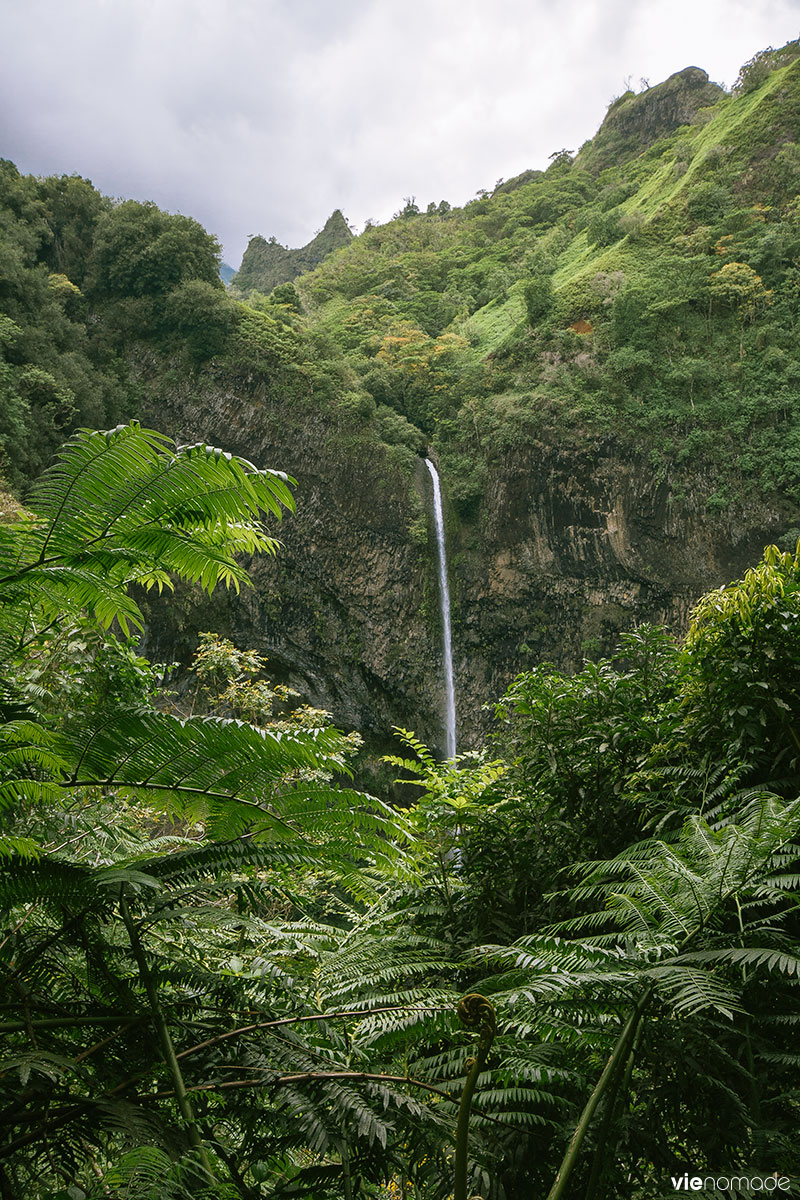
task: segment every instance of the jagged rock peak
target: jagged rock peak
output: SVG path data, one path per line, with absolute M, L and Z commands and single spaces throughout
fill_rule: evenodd
M 260 236 L 251 238 L 233 285 L 234 292 L 245 297 L 256 290 L 266 294 L 279 284 L 289 282 L 305 272 L 312 270 L 330 254 L 344 246 L 352 239 L 353 235 L 341 210 L 337 208 L 332 213 L 321 230 L 303 247 L 295 249 L 284 247 L 273 237 L 267 240 Z
M 640 93 L 626 92 L 612 103 L 598 132 L 593 139 L 582 147 L 579 156 L 582 165 L 595 171 L 635 156 L 659 139 L 679 127 L 695 121 L 701 109 L 715 105 L 725 94 L 724 89 L 709 80 L 708 73 L 694 65 L 673 74 L 665 81 Z
M 332 213 L 325 223 L 322 232 L 334 232 L 341 233 L 346 240 L 350 240 L 353 236 L 351 232 L 348 224 L 341 210 L 337 208 Z

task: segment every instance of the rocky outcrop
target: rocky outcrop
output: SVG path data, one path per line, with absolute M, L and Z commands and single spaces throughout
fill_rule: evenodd
M 435 564 L 419 531 L 431 485 L 421 457 L 389 447 L 363 431 L 339 424 L 335 414 L 313 403 L 288 405 L 272 399 L 268 389 L 219 373 L 215 382 L 207 379 L 163 392 L 145 418 L 180 441 L 208 441 L 257 463 L 285 471 L 296 480 L 296 511 L 270 529 L 282 544 L 276 557 L 259 556 L 249 567 L 254 586 L 234 595 L 217 592 L 209 601 L 193 590 L 152 602 L 148 652 L 158 659 L 188 660 L 201 630 L 214 629 L 267 656 L 273 680 L 290 684 L 308 703 L 331 711 L 340 727 L 359 729 L 374 746 L 389 749 L 394 724 L 414 729 L 433 743 L 439 737 L 439 642 Z
M 621 632 L 643 621 L 665 623 L 677 633 L 685 629 L 693 605 L 703 592 L 737 577 L 760 558 L 764 546 L 784 532 L 788 516 L 769 504 L 709 516 L 705 501 L 714 488 L 713 479 L 683 475 L 674 492 L 669 475 L 654 473 L 646 461 L 625 456 L 610 442 L 578 451 L 544 443 L 515 451 L 493 464 L 478 531 L 460 530 L 454 585 L 457 687 L 461 696 L 461 738 L 476 739 L 485 720 L 478 705 L 499 696 L 517 672 L 544 660 L 572 670 L 589 654 L 610 652 Z
M 300 248 L 291 249 L 282 245 L 273 237 L 267 240 L 259 236 L 250 239 L 240 267 L 233 280 L 232 291 L 236 296 L 245 297 L 256 290 L 266 295 L 280 284 L 290 282 L 303 273 L 312 270 L 330 254 L 349 243 L 353 235 L 341 211 L 337 209 L 330 216 L 323 227 L 308 244 Z
M 618 165 L 639 154 L 659 139 L 681 126 L 695 122 L 701 109 L 712 106 L 726 94 L 719 85 L 712 83 L 704 70 L 692 66 L 672 75 L 665 81 L 639 94 L 627 93 L 612 104 L 598 132 L 593 139 L 582 147 L 577 160 L 578 164 L 596 173 L 611 165 Z

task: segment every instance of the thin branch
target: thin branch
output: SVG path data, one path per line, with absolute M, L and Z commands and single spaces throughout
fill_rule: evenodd
M 425 1090 L 455 1104 L 457 1099 L 445 1090 L 408 1076 L 346 1071 L 313 1071 L 283 1076 L 273 1076 L 263 1080 L 243 1079 L 194 1085 L 187 1088 L 188 1092 L 210 1091 L 281 1086 L 301 1082 L 319 1080 L 337 1079 L 401 1083 Z M 476 1112 L 484 1119 L 507 1129 L 512 1128 L 508 1123 L 473 1106 Z M 175 1093 L 171 1090 L 153 1093 L 140 1099 L 161 1099 L 174 1097 Z
M 215 791 L 211 786 L 207 788 L 195 787 L 188 787 L 182 784 L 144 783 L 137 781 L 126 781 L 111 777 L 104 779 L 77 779 L 73 776 L 69 780 L 59 781 L 57 786 L 64 790 L 93 787 L 153 791 L 161 791 L 200 796 L 225 802 L 234 801 L 239 804 L 255 809 L 275 824 L 281 826 L 297 838 L 308 840 L 305 834 L 290 823 L 257 801 L 249 800 L 233 791 L 229 792 Z M 154 740 L 150 737 L 144 745 Z M 139 750 L 142 746 L 136 745 L 135 750 Z
M 626 1060 L 645 1010 L 654 992 L 654 985 L 649 985 L 643 993 L 628 1019 L 614 1047 L 606 1065 L 584 1109 L 557 1174 L 552 1188 L 546 1200 L 559 1200 L 564 1195 L 572 1169 L 576 1162 L 585 1136 L 590 1125 L 596 1109 L 617 1072 L 620 1062 Z
M 242 1079 L 223 1082 L 212 1082 L 190 1086 L 185 1090 L 192 1092 L 224 1090 L 244 1088 L 282 1086 L 306 1081 L 336 1079 L 403 1083 L 423 1089 L 455 1103 L 454 1098 L 447 1092 L 434 1086 L 407 1076 L 379 1074 L 363 1072 L 343 1071 L 313 1071 L 282 1076 L 271 1076 L 264 1080 Z M 153 1098 L 161 1099 L 175 1096 L 174 1091 L 160 1091 L 153 1094 Z
M 36 902 L 32 902 L 30 906 L 17 923 L 7 934 L 0 943 L 0 951 L 2 950 L 13 935 L 19 931 L 21 927 L 25 924 L 36 907 Z
M 458 1006 L 458 1016 L 461 1022 L 470 1028 L 479 1026 L 479 1037 L 475 1055 L 466 1060 L 467 1073 L 462 1092 L 457 1120 L 454 1168 L 454 1200 L 467 1200 L 467 1188 L 469 1124 L 473 1095 L 496 1032 L 496 1012 L 490 1001 L 480 993 L 470 993 L 461 999 Z
M 92 1016 L 80 1016 L 34 1019 L 29 1022 L 20 1021 L 6 1022 L 0 1022 L 0 1034 L 17 1032 L 27 1029 L 29 1024 L 35 1029 L 75 1028 L 83 1026 L 97 1026 L 112 1025 L 128 1027 L 138 1023 L 150 1021 L 150 1017 L 145 1015 L 139 1016 Z
M 42 942 L 36 945 L 25 957 L 20 963 L 18 967 L 8 972 L 6 976 L 7 980 L 12 982 L 20 976 L 28 965 L 32 957 L 39 958 L 42 954 L 71 930 L 73 926 L 79 925 L 90 910 L 89 906 L 85 907 L 65 922 Z
M 401 1011 L 408 1012 L 434 1012 L 442 1010 L 442 1006 L 429 1006 L 411 1009 L 406 1006 L 387 1006 L 368 1010 L 349 1010 L 295 1017 L 284 1018 L 263 1022 L 259 1022 L 232 1030 L 212 1038 L 180 1052 L 176 1057 L 180 1059 L 227 1040 L 260 1029 L 271 1028 L 298 1023 L 332 1020 L 337 1018 L 354 1017 L 367 1017 L 376 1014 Z

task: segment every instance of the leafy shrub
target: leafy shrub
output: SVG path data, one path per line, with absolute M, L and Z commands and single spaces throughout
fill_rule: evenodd
M 238 309 L 235 327 L 230 339 L 229 354 L 233 364 L 269 373 L 280 367 L 296 363 L 299 355 L 299 340 L 296 334 L 286 326 L 265 313 L 258 312 L 242 304 Z
M 526 283 L 523 294 L 529 323 L 534 327 L 551 312 L 554 302 L 552 280 L 550 276 L 542 275 L 533 278 Z
M 385 405 L 379 405 L 376 412 L 376 419 L 377 429 L 381 440 L 391 445 L 404 445 L 418 453 L 425 450 L 425 438 L 423 433 L 400 413 Z
M 687 211 L 691 220 L 698 224 L 712 224 L 720 219 L 730 208 L 732 201 L 731 195 L 727 189 L 719 184 L 708 180 L 692 190 L 687 199 Z
M 593 214 L 586 227 L 587 240 L 590 244 L 602 247 L 609 246 L 620 240 L 625 235 L 620 223 L 620 213 L 617 209 L 606 212 L 597 211 Z
M 756 90 L 764 83 L 775 70 L 787 65 L 800 55 L 800 42 L 794 41 L 778 49 L 770 46 L 756 54 L 742 66 L 733 88 L 734 93 L 747 94 Z
M 646 222 L 645 214 L 639 210 L 636 210 L 624 213 L 619 220 L 619 228 L 623 235 L 635 240 L 640 234 Z
M 223 290 L 199 279 L 192 279 L 184 282 L 170 292 L 165 301 L 165 325 L 184 341 L 191 357 L 196 362 L 200 362 L 224 352 L 230 332 L 236 320 L 236 307 Z
M 374 419 L 376 412 L 376 405 L 374 399 L 369 395 L 363 392 L 348 391 L 337 398 L 336 405 L 337 413 L 359 425 L 367 425 Z
M 280 305 L 285 305 L 300 315 L 304 310 L 298 293 L 293 283 L 288 282 L 280 284 L 274 288 L 270 294 L 269 298 L 272 303 Z
M 644 349 L 638 349 L 632 346 L 623 346 L 616 350 L 609 356 L 608 365 L 613 374 L 631 385 L 640 381 L 643 377 L 653 367 L 653 359 L 651 353 Z

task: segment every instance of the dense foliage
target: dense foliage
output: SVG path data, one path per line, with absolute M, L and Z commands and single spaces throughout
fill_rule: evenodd
M 353 438 L 413 449 L 434 439 L 457 508 L 468 518 L 481 498 L 487 461 L 530 440 L 613 438 L 648 456 L 655 471 L 670 475 L 676 498 L 687 466 L 707 473 L 709 513 L 740 507 L 751 493 L 785 495 L 798 483 L 797 348 L 800 158 L 796 142 L 800 59 L 793 44 L 754 57 L 729 95 L 694 68 L 613 103 L 598 135 L 575 155 L 560 150 L 546 172 L 526 172 L 459 208 L 407 200 L 395 219 L 352 238 L 339 212 L 301 253 L 258 239 L 247 259 L 300 254 L 287 278 L 323 259 L 308 275 L 270 290 L 244 269 L 233 290 L 248 304 L 232 303 L 218 279 L 218 246 L 194 221 L 130 201 L 111 204 L 80 178 L 24 179 L 6 162 L 1 175 L 3 402 L 0 419 L 1 468 L 15 485 L 33 477 L 75 424 L 108 422 L 138 411 L 143 362 L 162 377 L 174 369 L 232 373 L 322 411 L 331 426 Z
M 206 445 L 180 446 L 132 421 L 102 433 L 79 431 L 50 459 L 75 426 L 108 426 L 174 391 L 207 384 L 275 403 L 276 421 L 410 474 L 419 451 L 436 442 L 450 499 L 466 522 L 481 508 L 488 466 L 516 445 L 613 437 L 680 486 L 683 468 L 705 472 L 707 512 L 725 513 L 759 490 L 793 521 L 800 464 L 797 323 L 800 258 L 800 159 L 796 144 L 800 67 L 797 43 L 753 58 L 728 96 L 691 72 L 615 102 L 595 140 L 458 208 L 407 200 L 392 223 L 368 229 L 303 277 L 240 303 L 220 285 L 218 245 L 196 222 L 136 202 L 111 203 L 81 178 L 31 179 L 0 163 L 0 470 L 24 499 L 0 504 L 0 1029 L 0 1198 L 7 1199 L 447 1200 L 674 1196 L 671 1175 L 799 1176 L 798 889 L 800 882 L 800 561 L 795 528 L 741 579 L 699 599 L 683 641 L 649 625 L 625 634 L 615 652 L 568 674 L 546 663 L 520 674 L 497 704 L 495 734 L 485 749 L 443 764 L 408 730 L 384 766 L 408 792 L 402 808 L 349 786 L 358 740 L 269 678 L 262 656 L 211 633 L 203 636 L 187 683 L 139 652 L 146 589 L 247 587 L 250 559 L 277 549 L 271 523 L 293 507 L 292 479 Z
M 373 228 L 296 285 L 313 316 L 342 346 L 376 402 L 391 405 L 434 437 L 454 477 L 470 474 L 480 494 L 479 464 L 532 439 L 608 437 L 645 451 L 656 470 L 678 476 L 683 464 L 704 462 L 712 480 L 708 511 L 720 512 L 753 491 L 792 489 L 798 481 L 795 445 L 797 441 L 796 275 L 800 249 L 797 202 L 800 179 L 796 132 L 800 62 L 795 44 L 757 58 L 731 96 L 708 84 L 702 72 L 687 70 L 661 85 L 616 101 L 597 136 L 574 156 L 561 151 L 545 173 L 528 172 L 479 195 L 462 209 L 407 207 L 393 223 Z
M 128 585 L 167 587 L 173 574 L 208 587 L 247 583 L 235 553 L 274 550 L 258 519 L 293 503 L 286 478 L 204 446 L 177 448 L 133 424 L 73 438 L 34 490 L 29 511 L 0 526 L 4 690 L 0 702 L 4 1056 L 0 1081 L 0 1195 L 55 1200 L 95 1197 L 396 1197 L 509 1199 L 533 1194 L 589 1196 L 668 1194 L 668 1177 L 683 1170 L 796 1175 L 800 1085 L 792 1035 L 798 1016 L 797 904 L 800 560 L 773 547 L 744 580 L 702 598 L 682 648 L 654 628 L 628 634 L 617 656 L 567 678 L 547 666 L 518 677 L 501 704 L 496 754 L 441 764 L 409 733 L 401 735 L 411 755 L 390 760 L 416 782 L 418 798 L 402 815 L 340 783 L 355 744 L 264 678 L 261 658 L 209 634 L 202 641 L 191 692 L 173 697 L 125 633 L 141 619 Z M 482 1029 L 476 1061 L 456 1015 Z M 475 1102 L 458 1108 L 464 1071 Z
M 348 244 L 353 235 L 341 211 L 337 209 L 330 216 L 324 226 L 306 246 L 296 249 L 290 249 L 279 244 L 274 237 L 267 240 L 260 236 L 251 238 L 238 271 L 235 275 L 234 292 L 241 297 L 249 297 L 255 292 L 268 294 L 282 285 L 290 284 L 297 276 L 313 269 L 330 254 Z

